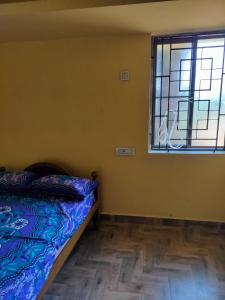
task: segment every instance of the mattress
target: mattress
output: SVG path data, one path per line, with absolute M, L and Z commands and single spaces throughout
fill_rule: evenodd
M 94 195 L 91 193 L 80 202 L 61 198 L 37 196 L 17 195 L 0 195 L 0 299 L 14 300 L 17 299 L 36 299 L 42 288 L 56 259 L 62 248 L 83 223 L 94 203 Z

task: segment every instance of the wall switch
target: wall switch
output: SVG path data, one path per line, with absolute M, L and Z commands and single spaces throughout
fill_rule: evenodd
M 129 81 L 130 77 L 129 71 L 128 70 L 124 70 L 120 72 L 119 75 L 121 81 Z
M 115 149 L 116 155 L 121 156 L 134 156 L 135 154 L 135 148 L 117 148 Z

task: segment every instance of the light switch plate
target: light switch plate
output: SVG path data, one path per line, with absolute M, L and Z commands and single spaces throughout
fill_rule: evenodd
M 116 155 L 121 156 L 134 156 L 135 154 L 135 148 L 125 147 L 121 148 L 117 148 L 115 149 Z
M 129 71 L 128 70 L 124 70 L 120 72 L 120 80 L 123 81 L 129 81 L 130 77 Z

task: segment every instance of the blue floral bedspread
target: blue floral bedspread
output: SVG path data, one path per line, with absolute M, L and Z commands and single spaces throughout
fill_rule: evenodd
M 74 233 L 84 221 L 94 202 L 94 197 L 92 193 L 81 201 L 77 202 L 63 199 L 58 199 L 51 197 L 45 198 L 25 196 L 18 196 L 0 195 L 0 299 L 14 300 L 17 299 L 36 299 L 47 278 L 51 268 L 61 248 Z

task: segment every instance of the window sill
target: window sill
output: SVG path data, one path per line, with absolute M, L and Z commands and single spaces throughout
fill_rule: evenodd
M 172 155 L 188 155 L 186 154 L 191 155 L 225 155 L 225 151 L 184 151 L 179 151 L 173 150 L 175 151 L 158 150 L 150 150 L 149 149 L 148 154 L 159 155 L 163 154 Z

